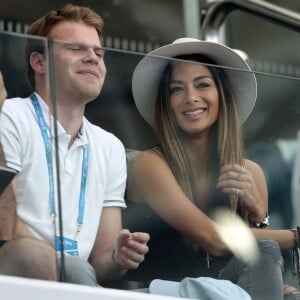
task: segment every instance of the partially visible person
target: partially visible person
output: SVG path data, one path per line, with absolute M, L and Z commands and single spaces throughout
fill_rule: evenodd
M 272 201 L 269 202 L 269 211 L 274 228 L 288 228 L 293 226 L 298 223 L 297 218 L 294 216 L 298 210 L 295 204 L 292 200 L 292 189 L 291 187 L 293 183 L 292 179 L 293 169 L 295 164 L 295 160 L 297 147 L 297 139 L 279 139 L 273 142 L 259 142 L 251 144 L 247 149 L 247 157 L 259 164 L 262 168 L 266 177 L 269 197 Z M 272 216 L 276 218 L 276 223 L 272 217 Z
M 11 183 L 4 191 L 0 196 L 0 248 L 8 240 L 12 240 L 14 230 L 15 222 L 15 202 L 13 199 L 13 191 Z M 3 103 L 7 96 L 7 94 L 3 78 L 1 71 L 0 72 L 0 110 L 1 112 Z M 6 163 L 2 147 L 0 143 L 0 166 L 6 166 Z
M 14 240 L 5 244 L 0 250 L 0 274 L 14 275 L 44 279 L 43 272 L 50 274 L 53 280 L 61 279 L 58 274 L 62 274 L 56 264 L 56 254 L 60 255 L 64 244 L 65 277 L 63 281 L 94 286 L 104 281 L 119 278 L 129 269 L 138 268 L 148 250 L 147 244 L 149 237 L 148 233 L 130 231 L 122 228 L 121 210 L 125 208 L 124 193 L 126 182 L 126 166 L 125 151 L 121 142 L 112 134 L 90 123 L 84 116 L 86 104 L 93 100 L 100 94 L 106 74 L 104 59 L 104 51 L 101 43 L 103 23 L 102 18 L 89 8 L 68 4 L 58 10 L 51 11 L 30 25 L 26 34 L 35 36 L 27 42 L 26 55 L 29 81 L 34 92 L 26 98 L 7 99 L 4 104 L 1 119 L 1 142 L 4 149 L 7 165 L 19 172 L 16 179 L 16 209 L 17 217 Z M 34 37 L 45 37 L 53 44 L 53 48 L 59 153 L 60 186 L 63 226 L 63 236 L 59 235 L 58 210 L 55 160 L 51 153 L 55 142 L 53 120 L 53 109 L 48 82 L 48 65 L 42 42 Z M 36 268 L 38 274 L 33 276 L 29 273 Z M 33 261 L 32 266 L 27 268 L 28 262 Z
M 7 94 L 3 78 L 2 73 L 0 70 L 0 106 L 1 110 L 2 108 L 3 103 L 7 96 Z
M 51 248 L 37 240 L 33 240 L 25 238 L 18 240 L 14 240 L 14 234 L 16 222 L 16 207 L 13 184 L 10 184 L 0 196 L 0 262 L 0 274 L 7 274 L 12 271 L 12 275 L 20 275 L 27 276 L 31 278 L 36 278 L 50 280 L 58 280 L 58 272 L 54 253 Z M 2 74 L 0 71 L 0 112 L 2 109 L 2 105 L 7 95 Z M 0 166 L 6 166 L 6 162 L 2 146 L 0 143 Z
M 156 129 L 159 145 L 150 150 L 144 151 L 131 160 L 127 184 L 127 199 L 135 203 L 146 203 L 152 210 L 155 221 L 147 221 L 151 238 L 147 260 L 138 270 L 130 272 L 125 276 L 129 280 L 136 278 L 147 281 L 157 278 L 180 281 L 183 277 L 193 277 L 206 276 L 230 280 L 245 289 L 254 300 L 283 299 L 283 284 L 282 275 L 283 261 L 278 244 L 283 248 L 290 248 L 294 246 L 297 233 L 287 230 L 273 232 L 263 228 L 268 226 L 268 193 L 264 175 L 259 165 L 245 158 L 241 127 L 251 113 L 256 101 L 256 79 L 246 62 L 235 52 L 224 45 L 187 38 L 183 38 L 155 50 L 140 61 L 133 74 L 132 88 L 136 105 L 143 118 Z M 216 231 L 216 225 L 210 216 L 216 207 L 225 207 L 240 215 L 249 226 L 253 227 L 260 251 L 259 262 L 251 266 L 233 256 Z M 169 62 L 161 57 L 172 58 Z
M 293 211 L 293 220 L 294 224 L 298 224 L 300 221 L 300 206 L 299 202 L 300 190 L 300 131 L 298 131 L 296 140 L 295 141 L 295 147 L 293 164 L 291 174 L 292 172 L 291 179 L 291 199 Z

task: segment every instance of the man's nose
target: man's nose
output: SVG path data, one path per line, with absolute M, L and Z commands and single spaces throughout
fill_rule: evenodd
M 95 50 L 93 48 L 89 47 L 87 47 L 84 59 L 87 62 L 92 62 L 96 64 L 98 64 L 98 62 L 99 58 L 95 52 Z

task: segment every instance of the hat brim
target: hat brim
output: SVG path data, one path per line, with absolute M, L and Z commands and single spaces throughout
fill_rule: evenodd
M 137 109 L 145 120 L 154 128 L 154 117 L 155 105 L 157 97 L 159 83 L 164 70 L 171 58 L 181 55 L 194 54 L 198 53 L 206 56 L 215 62 L 218 67 L 223 68 L 229 80 L 236 98 L 237 102 L 238 113 L 241 124 L 244 123 L 249 116 L 255 105 L 257 93 L 257 85 L 255 76 L 248 65 L 242 57 L 233 50 L 226 46 L 216 43 L 197 40 L 181 43 L 174 43 L 166 45 L 154 50 L 141 59 L 137 65 L 133 73 L 132 84 L 132 90 Z
M 247 292 L 237 285 L 228 280 L 218 279 L 213 278 L 209 277 L 198 277 L 194 278 L 190 277 L 185 277 L 179 282 L 166 280 L 156 279 L 152 280 L 149 286 L 149 293 L 152 294 L 190 299 L 202 299 L 213 300 L 217 299 L 228 300 L 250 300 L 251 298 Z
M 179 290 L 179 286 L 180 282 L 157 279 L 153 279 L 155 280 L 152 280 L 149 286 L 149 293 L 151 294 L 169 296 L 176 297 L 180 297 Z

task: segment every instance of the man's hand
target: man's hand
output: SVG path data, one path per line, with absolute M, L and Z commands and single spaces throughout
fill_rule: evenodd
M 125 269 L 135 269 L 145 260 L 145 254 L 149 251 L 147 244 L 150 238 L 149 234 L 141 232 L 136 232 L 132 233 L 126 229 L 122 229 L 119 234 L 115 250 L 114 250 L 112 258 L 113 262 L 117 267 Z

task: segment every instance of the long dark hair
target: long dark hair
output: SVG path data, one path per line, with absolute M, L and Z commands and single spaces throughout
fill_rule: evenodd
M 235 163 L 242 164 L 245 153 L 242 139 L 241 128 L 238 115 L 236 99 L 228 79 L 223 69 L 215 66 L 216 64 L 208 57 L 198 54 L 193 54 L 175 57 L 177 59 L 194 62 L 204 63 L 212 75 L 217 88 L 219 97 L 219 114 L 217 122 L 212 127 L 209 144 L 209 171 L 214 178 L 213 182 L 216 183 L 219 169 L 223 166 L 228 164 Z M 196 197 L 193 192 L 190 174 L 190 168 L 176 121 L 170 105 L 170 99 L 169 84 L 173 69 L 178 62 L 175 60 L 169 63 L 164 72 L 161 78 L 158 93 L 155 112 L 155 128 L 160 144 L 162 153 L 166 160 L 179 184 L 186 196 L 194 202 Z M 231 195 L 227 200 L 227 205 L 232 211 L 236 211 L 237 207 L 238 199 L 237 195 Z M 215 184 L 212 184 L 210 188 L 212 194 L 215 189 Z

